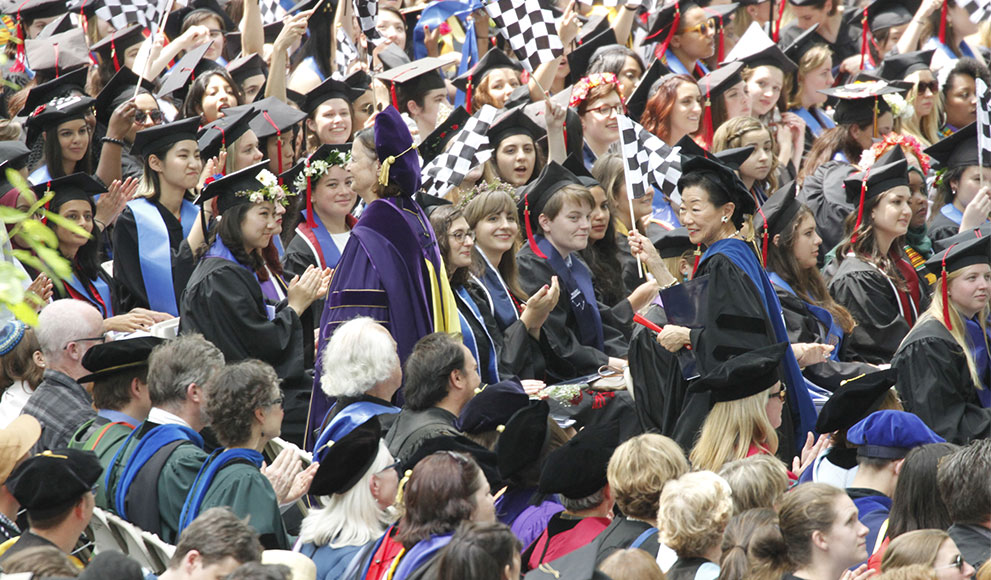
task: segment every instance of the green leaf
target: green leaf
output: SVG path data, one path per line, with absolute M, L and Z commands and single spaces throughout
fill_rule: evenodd
M 0 302 L 7 304 L 21 302 L 24 298 L 24 288 L 23 283 L 26 278 L 26 274 L 13 264 L 9 262 L 4 261 L 0 263 Z
M 20 222 L 27 219 L 27 215 L 16 209 L 11 207 L 0 205 L 0 221 L 7 224 Z
M 37 248 L 38 256 L 56 276 L 62 279 L 69 279 L 72 275 L 72 270 L 70 262 L 57 251 L 49 248 Z
M 22 228 L 21 237 L 29 239 L 29 245 L 31 240 L 40 243 L 55 249 L 58 245 L 58 238 L 54 231 L 36 220 L 29 219 L 21 222 Z
M 44 214 L 49 221 L 62 228 L 68 229 L 69 231 L 78 235 L 90 238 L 92 237 L 91 233 L 76 224 L 76 223 L 61 216 L 56 213 L 45 210 Z
M 7 307 L 15 317 L 30 326 L 37 326 L 38 318 L 37 312 L 30 306 L 23 302 L 13 304 L 8 304 Z

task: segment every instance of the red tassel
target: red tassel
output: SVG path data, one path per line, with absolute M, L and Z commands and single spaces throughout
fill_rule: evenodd
M 856 243 L 858 236 L 857 232 L 862 222 L 864 204 L 870 168 L 868 168 L 864 175 L 860 194 L 856 224 L 851 237 L 851 244 Z
M 952 330 L 953 329 L 950 318 L 950 307 L 948 294 L 947 281 L 946 260 L 956 243 L 945 250 L 942 260 L 941 281 L 942 285 L 943 315 L 944 322 L 948 330 Z
M 860 64 L 860 70 L 863 70 L 865 65 L 865 60 L 868 50 L 868 11 L 866 7 L 863 9 L 862 24 L 861 55 Z
M 680 3 L 676 0 L 675 14 L 672 23 L 671 27 L 662 43 L 655 50 L 655 56 L 665 62 L 664 57 L 672 37 L 676 34 L 680 23 Z M 650 40 L 657 35 L 662 31 L 658 31 L 655 35 L 648 36 L 645 40 Z
M 54 52 L 54 58 L 55 78 L 57 79 L 59 76 L 59 64 L 58 66 L 59 54 L 58 43 L 53 43 L 52 45 Z
M 938 37 L 940 43 L 945 45 L 946 39 L 946 27 L 947 7 L 947 3 L 943 1 L 940 13 L 940 25 Z
M 696 249 L 694 253 L 694 262 L 692 272 L 692 278 L 694 278 L 696 272 L 699 266 L 700 260 L 702 254 L 701 249 L 701 244 L 698 244 Z
M 306 199 L 307 221 L 307 226 L 314 230 L 317 226 L 315 218 L 313 217 L 312 196 L 312 190 L 311 177 L 307 174 L 306 181 Z M 310 168 L 310 160 L 307 158 L 304 172 Z
M 466 94 L 465 103 L 467 111 L 470 115 L 472 112 L 472 88 L 473 90 L 472 81 L 472 75 L 469 75 L 466 88 Z
M 711 149 L 714 132 L 711 105 L 711 93 L 710 80 L 706 78 L 706 91 L 705 114 L 703 133 L 703 137 L 705 144 L 705 149 L 707 150 Z
M 527 237 L 527 241 L 533 253 L 542 259 L 547 259 L 547 257 L 540 249 L 537 244 L 532 231 L 528 200 L 528 193 L 524 197 L 524 214 L 525 230 Z
M 282 185 L 283 162 L 281 136 L 281 131 L 271 118 L 268 111 L 266 110 L 262 112 L 265 119 L 276 131 L 277 145 L 279 184 Z
M 16 73 L 25 71 L 25 44 L 26 36 L 24 32 L 24 25 L 21 16 L 21 9 L 28 0 L 26 0 L 18 7 L 17 14 L 17 22 L 16 31 L 18 40 L 16 52 L 15 61 L 10 70 Z
M 390 85 L 390 93 L 393 106 L 398 110 L 399 110 L 398 100 L 396 95 L 395 84 L 393 81 Z
M 120 68 L 115 45 L 115 41 L 111 39 L 111 56 L 113 61 L 114 69 L 115 67 L 115 72 L 119 72 Z
M 778 43 L 780 39 L 780 34 L 781 22 L 783 18 L 785 7 L 786 2 L 783 0 L 780 3 L 778 14 L 773 27 L 773 42 Z

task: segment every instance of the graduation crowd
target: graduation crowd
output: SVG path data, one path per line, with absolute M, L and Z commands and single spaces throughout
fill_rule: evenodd
M 0 312 L 0 570 L 40 577 L 210 579 L 690 580 L 991 580 L 991 154 L 988 99 L 991 28 L 981 3 L 958 0 L 696 0 L 435 2 L 307 0 L 293 7 L 264 0 L 150 2 L 9 0 L 0 4 L 0 37 L 7 42 L 0 70 L 0 205 L 4 205 L 3 259 L 23 275 L 3 282 L 38 297 L 35 327 Z M 117 517 L 175 547 L 165 570 L 150 570 L 101 544 L 97 524 Z M 40 214 L 36 227 L 18 226 L 9 208 Z M 72 275 L 56 277 L 52 257 L 68 261 Z

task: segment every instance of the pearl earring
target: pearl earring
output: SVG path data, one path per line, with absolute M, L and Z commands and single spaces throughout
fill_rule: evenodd
M 729 220 L 728 216 L 722 216 L 721 221 L 723 223 L 727 223 Z

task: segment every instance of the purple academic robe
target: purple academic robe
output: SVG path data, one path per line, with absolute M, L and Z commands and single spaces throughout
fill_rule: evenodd
M 367 316 L 382 324 L 394 338 L 401 361 L 405 361 L 417 341 L 433 331 L 431 292 L 431 282 L 423 259 L 431 260 L 437 273 L 442 272 L 436 241 L 426 215 L 414 200 L 405 197 L 380 199 L 368 205 L 355 226 L 335 270 L 322 315 L 307 433 L 306 447 L 310 450 L 314 441 L 313 429 L 318 428 L 333 402 L 320 388 L 322 362 L 320 354 L 327 341 L 339 325 L 358 316 Z
M 509 526 L 524 547 L 528 546 L 541 535 L 546 528 L 552 516 L 564 510 L 562 505 L 553 499 L 557 496 L 551 495 L 537 505 L 530 505 L 531 498 L 538 490 L 534 487 L 520 489 L 514 489 L 506 492 L 496 502 L 496 512 L 499 521 Z

